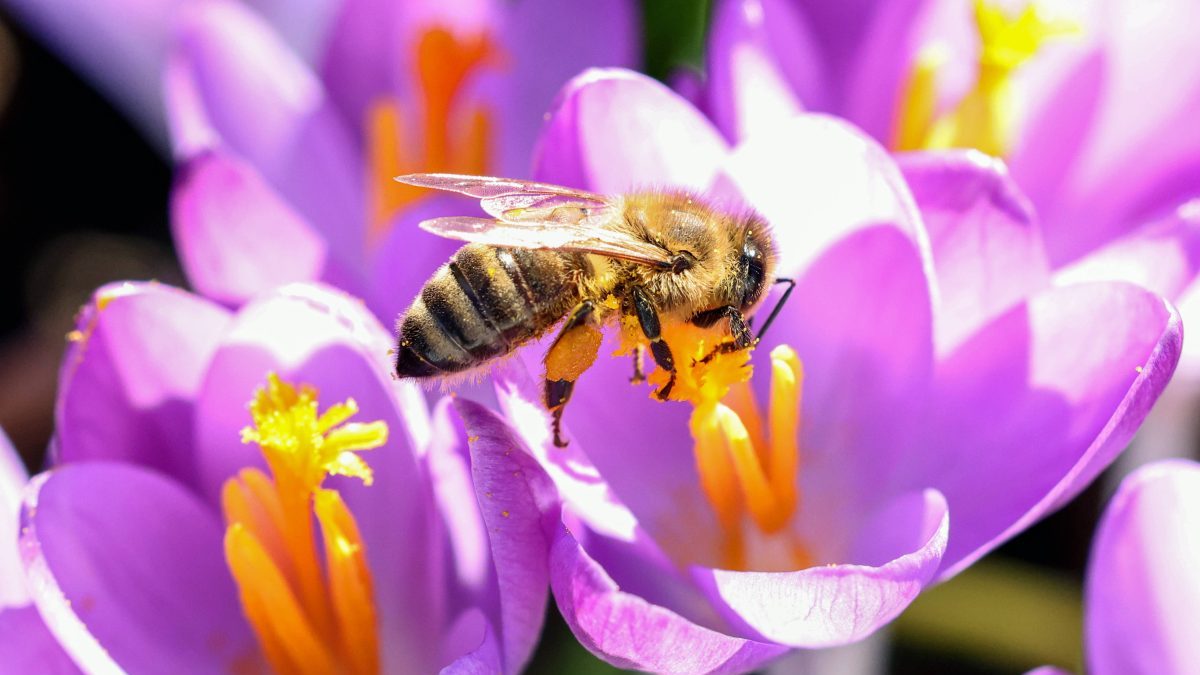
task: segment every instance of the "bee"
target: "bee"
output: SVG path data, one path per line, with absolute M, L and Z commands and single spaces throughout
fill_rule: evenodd
M 675 382 L 675 357 L 662 335 L 663 322 L 689 322 L 702 328 L 727 327 L 728 334 L 709 355 L 752 347 L 778 313 L 795 284 L 791 279 L 771 279 L 778 259 L 770 231 L 763 219 L 753 213 L 733 214 L 717 211 L 687 192 L 649 191 L 607 196 L 561 186 L 501 178 L 445 174 L 411 174 L 395 179 L 411 185 L 455 192 L 479 199 L 489 218 L 461 216 L 433 218 L 420 223 L 422 230 L 467 243 L 436 271 L 397 323 L 396 374 L 402 378 L 444 378 L 479 368 L 544 335 L 561 322 L 558 336 L 546 354 L 545 404 L 552 415 L 554 443 L 562 448 L 561 420 L 578 376 L 596 360 L 603 326 L 622 318 L 635 319 L 645 340 L 635 348 L 633 382 L 641 382 L 645 344 L 658 367 L 669 373 L 669 380 L 655 392 L 658 399 L 667 399 Z M 756 337 L 751 332 L 748 318 L 763 301 L 771 281 L 790 284 Z

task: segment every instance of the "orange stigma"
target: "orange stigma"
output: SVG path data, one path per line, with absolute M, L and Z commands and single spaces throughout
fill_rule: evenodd
M 380 671 L 378 633 L 371 575 L 356 521 L 338 492 L 320 487 L 327 474 L 357 477 L 370 486 L 372 469 L 355 453 L 385 444 L 388 430 L 384 422 L 360 423 L 347 422 L 358 411 L 354 400 L 336 404 L 318 416 L 316 389 L 306 386 L 296 388 L 271 373 L 266 387 L 257 391 L 249 407 L 254 424 L 242 430 L 242 441 L 258 445 L 270 469 L 270 476 L 255 468 L 244 469 L 225 483 L 221 499 L 227 525 L 225 541 L 226 560 L 239 589 L 243 610 L 273 671 L 280 673 L 341 673 L 371 675 Z M 313 526 L 314 517 L 320 528 L 320 547 Z
M 384 233 L 395 214 L 426 194 L 422 189 L 397 183 L 392 179 L 397 175 L 421 172 L 443 172 L 481 174 L 487 173 L 494 113 L 482 104 L 463 101 L 463 94 L 473 77 L 487 67 L 500 63 L 500 52 L 486 33 L 462 38 L 441 27 L 431 27 L 417 38 L 414 56 L 415 79 L 420 89 L 420 100 L 409 106 L 394 97 L 381 98 L 368 110 L 366 122 L 369 194 L 369 236 L 375 241 Z

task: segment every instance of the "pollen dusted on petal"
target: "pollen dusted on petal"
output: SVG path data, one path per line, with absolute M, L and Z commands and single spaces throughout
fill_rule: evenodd
M 225 542 L 226 559 L 239 588 L 243 609 L 273 670 L 283 673 L 340 672 L 367 675 L 379 672 L 379 650 L 371 576 L 359 530 L 351 512 L 336 491 L 320 488 L 327 474 L 357 477 L 369 486 L 373 477 L 370 468 L 356 453 L 386 444 L 388 429 L 384 422 L 360 423 L 348 422 L 359 411 L 353 399 L 336 404 L 318 415 L 317 390 L 310 386 L 295 387 L 270 373 L 266 386 L 256 391 L 249 407 L 253 425 L 241 430 L 242 441 L 259 445 L 271 474 L 249 467 L 223 485 L 222 504 L 228 526 Z M 320 545 L 313 529 L 314 516 L 321 529 Z

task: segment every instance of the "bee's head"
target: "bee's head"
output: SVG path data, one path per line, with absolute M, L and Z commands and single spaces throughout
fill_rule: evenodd
M 776 254 L 767 223 L 757 216 L 750 216 L 744 228 L 737 268 L 737 290 L 739 307 L 743 313 L 748 315 L 765 296 L 773 277 L 776 260 Z

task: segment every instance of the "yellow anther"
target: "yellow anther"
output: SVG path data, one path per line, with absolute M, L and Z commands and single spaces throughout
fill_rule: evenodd
M 724 532 L 724 565 L 739 568 L 752 563 L 743 547 L 749 535 L 741 530 L 748 520 L 758 532 L 754 536 L 782 537 L 797 551 L 796 564 L 808 560 L 806 551 L 785 531 L 796 511 L 798 499 L 796 484 L 799 461 L 800 402 L 803 376 L 800 360 L 792 348 L 780 345 L 771 352 L 771 397 L 765 426 L 749 382 L 753 371 L 749 364 L 752 348 L 721 353 L 713 349 L 725 339 L 717 332 L 688 325 L 664 326 L 664 337 L 675 355 L 676 374 L 671 399 L 686 400 L 693 405 L 690 426 L 701 487 Z M 656 388 L 664 385 L 670 375 L 657 369 L 648 379 Z
M 1032 1 L 1015 16 L 1008 15 L 1002 7 L 983 0 L 975 0 L 975 27 L 981 41 L 975 84 L 953 109 L 939 117 L 935 117 L 937 74 L 946 61 L 945 50 L 939 45 L 926 46 L 918 55 L 897 111 L 892 144 L 895 150 L 939 149 L 952 147 L 974 148 L 995 156 L 1004 156 L 1011 147 L 1017 102 L 1012 83 L 1013 74 L 1039 52 L 1047 41 L 1078 32 L 1078 26 L 1072 22 L 1044 19 Z
M 381 446 L 388 440 L 385 422 L 355 423 L 347 421 L 359 411 L 353 399 L 337 404 L 318 415 L 317 392 L 312 386 L 295 387 L 270 373 L 266 387 L 257 391 L 249 406 L 253 425 L 242 430 L 242 442 L 258 443 L 272 475 L 247 467 L 223 486 L 222 504 L 228 526 L 225 542 L 226 559 L 240 591 L 243 609 L 273 670 L 283 673 L 316 673 L 335 672 L 366 675 L 379 672 L 379 650 L 371 579 L 358 526 L 338 493 L 320 487 L 327 475 L 353 476 L 371 484 L 371 468 L 355 453 Z M 312 525 L 314 513 L 321 528 L 323 555 Z

